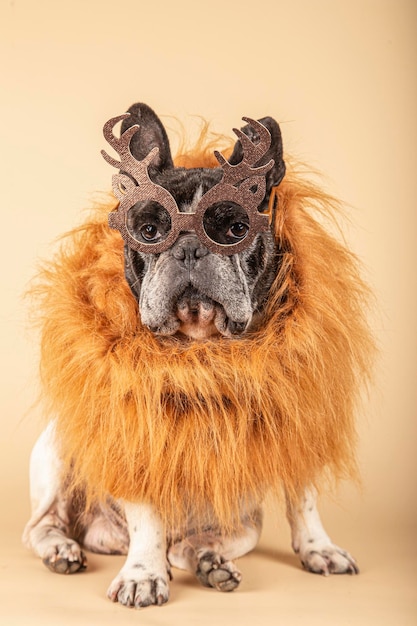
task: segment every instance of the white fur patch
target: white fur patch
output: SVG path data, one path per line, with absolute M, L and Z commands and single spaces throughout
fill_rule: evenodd
M 183 205 L 181 210 L 185 213 L 193 213 L 196 211 L 198 204 L 200 201 L 203 195 L 203 189 L 201 184 L 197 189 L 194 195 L 192 202 L 188 205 Z

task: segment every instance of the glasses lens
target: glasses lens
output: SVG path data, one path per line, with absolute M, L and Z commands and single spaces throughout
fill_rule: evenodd
M 249 231 L 250 225 L 250 221 L 247 211 L 241 206 L 233 202 L 219 202 L 208 207 L 205 212 L 203 218 L 203 225 L 206 235 L 213 241 L 218 244 L 225 245 L 234 245 L 245 239 Z
M 142 244 L 157 244 L 163 242 L 169 235 L 172 227 L 170 214 L 162 205 L 155 201 L 149 201 L 145 202 L 138 202 L 127 211 L 126 226 L 129 234 L 133 239 Z

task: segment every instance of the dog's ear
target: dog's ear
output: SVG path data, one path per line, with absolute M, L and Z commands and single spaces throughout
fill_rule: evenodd
M 274 166 L 266 175 L 266 185 L 267 195 L 268 197 L 273 186 L 277 186 L 284 177 L 286 168 L 283 158 L 283 150 L 281 132 L 278 124 L 272 117 L 265 117 L 257 121 L 267 128 L 271 135 L 271 144 L 269 149 L 258 163 L 254 165 L 259 166 L 266 164 L 270 159 L 274 159 Z M 243 151 L 241 143 L 239 139 L 236 143 L 229 161 L 233 166 L 241 161 L 243 157 Z M 259 135 L 249 124 L 240 129 L 247 135 L 252 142 L 256 144 L 260 139 Z
M 133 125 L 137 125 L 141 128 L 134 134 L 131 140 L 130 149 L 134 157 L 138 160 L 143 160 L 156 145 L 159 149 L 159 153 L 152 162 L 150 169 L 157 169 L 160 171 L 173 167 L 173 162 L 168 137 L 165 129 L 161 121 L 151 108 L 145 104 L 141 103 L 136 103 L 129 108 L 130 117 L 122 121 L 121 134 Z

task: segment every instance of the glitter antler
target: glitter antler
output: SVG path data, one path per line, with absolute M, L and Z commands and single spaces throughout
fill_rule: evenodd
M 121 171 L 113 176 L 113 189 L 118 199 L 125 194 L 127 190 L 137 185 L 144 186 L 154 186 L 148 175 L 148 167 L 159 151 L 159 147 L 154 147 L 143 160 L 139 161 L 132 154 L 130 150 L 130 145 L 132 137 L 138 132 L 140 127 L 138 125 L 134 125 L 129 128 L 118 138 L 114 135 L 113 130 L 114 126 L 120 121 L 130 117 L 129 112 L 111 119 L 104 125 L 103 130 L 104 137 L 111 146 L 120 156 L 120 161 L 118 161 L 102 150 L 101 153 L 104 159 L 112 166 L 117 168 Z
M 243 118 L 255 132 L 258 139 L 256 143 L 247 135 L 241 130 L 235 128 L 233 131 L 237 136 L 241 143 L 243 154 L 242 160 L 238 164 L 234 165 L 228 162 L 222 154 L 216 151 L 214 153 L 223 170 L 223 182 L 230 184 L 235 184 L 243 180 L 254 176 L 259 177 L 265 177 L 266 173 L 273 167 L 274 163 L 272 159 L 264 165 L 259 167 L 254 167 L 266 154 L 271 144 L 271 137 L 270 133 L 266 127 L 258 121 L 250 118 L 245 117 Z

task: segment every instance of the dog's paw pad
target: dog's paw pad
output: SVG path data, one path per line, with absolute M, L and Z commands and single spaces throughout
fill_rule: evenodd
M 321 574 L 325 576 L 332 574 L 346 574 L 355 575 L 359 573 L 359 568 L 354 558 L 346 551 L 333 544 L 324 546 L 316 545 L 312 545 L 302 553 L 301 560 L 303 567 L 310 572 Z
M 46 567 L 55 573 L 64 574 L 72 574 L 86 569 L 87 565 L 87 560 L 79 545 L 76 542 L 68 541 L 61 544 L 51 547 L 48 552 L 42 559 Z
M 124 574 L 119 574 L 110 586 L 107 592 L 107 596 L 114 602 L 118 602 L 123 605 L 128 607 L 143 608 L 152 605 L 161 605 L 167 602 L 169 598 L 169 590 L 168 583 L 165 577 L 156 575 L 154 576 L 150 575 L 142 579 L 136 579 L 130 578 Z
M 226 592 L 233 591 L 240 583 L 242 578 L 241 574 L 233 562 L 227 561 L 216 552 L 205 552 L 200 556 L 196 572 L 197 577 L 203 586 L 215 588 L 220 591 Z

